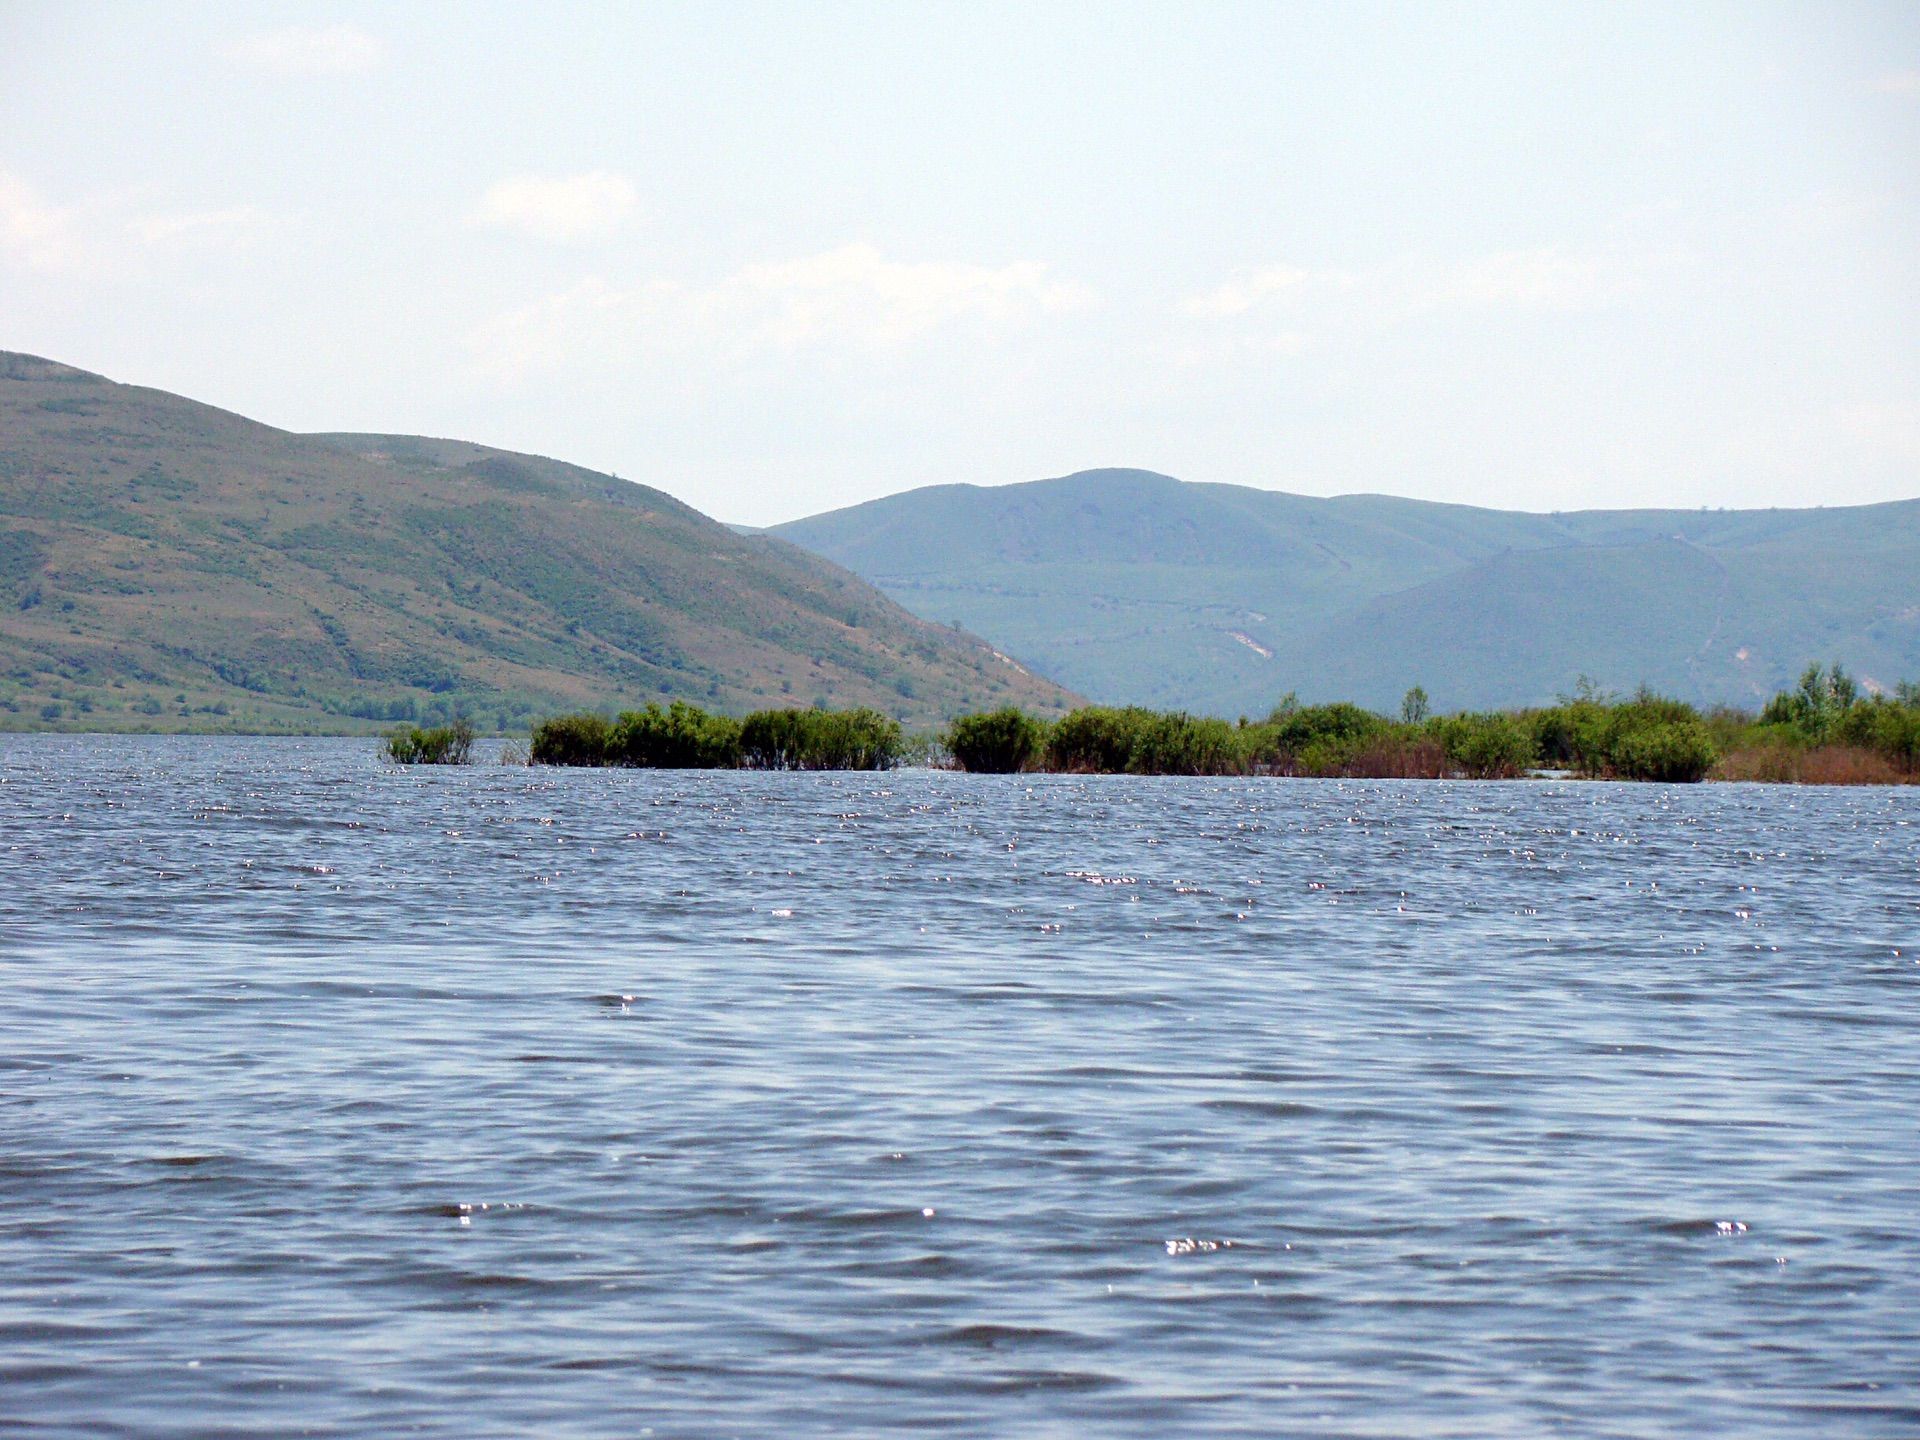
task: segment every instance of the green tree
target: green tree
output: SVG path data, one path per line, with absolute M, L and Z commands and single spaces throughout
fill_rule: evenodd
M 1860 700 L 1857 682 L 1837 663 L 1825 668 L 1814 662 L 1803 672 L 1795 688 L 1775 695 L 1762 712 L 1762 723 L 1790 726 L 1805 740 L 1817 744 L 1825 741 L 1833 729 Z

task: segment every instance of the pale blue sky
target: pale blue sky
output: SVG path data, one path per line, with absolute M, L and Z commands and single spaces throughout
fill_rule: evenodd
M 45 4 L 0 2 L 0 348 L 24 349 L 220 404 L 281 426 L 441 433 L 550 454 L 654 483 L 723 518 L 768 523 L 931 482 L 1002 483 L 1108 464 L 1318 494 L 1369 490 L 1516 508 L 1844 503 L 1920 495 L 1920 6 L 1900 5 L 673 5 Z

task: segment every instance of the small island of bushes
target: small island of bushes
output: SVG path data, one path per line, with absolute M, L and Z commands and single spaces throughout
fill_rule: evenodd
M 1891 695 L 1866 696 L 1840 666 L 1814 666 L 1757 714 L 1722 708 L 1706 712 L 1643 688 L 1631 697 L 1609 696 L 1587 681 L 1554 705 L 1509 711 L 1430 714 L 1424 690 L 1409 690 L 1397 717 L 1345 703 L 1303 705 L 1289 695 L 1263 719 L 1228 720 L 1134 707 L 1086 706 L 1053 721 L 1010 708 L 960 716 L 941 734 L 907 737 L 898 722 L 871 708 L 763 710 L 736 719 L 678 700 L 608 717 L 595 713 L 564 715 L 535 724 L 526 758 L 532 763 L 568 766 L 785 770 L 885 770 L 909 762 L 996 773 L 1503 779 L 1546 772 L 1586 778 L 1684 783 L 1710 779 L 1816 783 L 1908 783 L 1920 778 L 1920 686 L 1904 683 Z M 467 763 L 473 732 L 459 723 L 439 729 L 402 731 L 388 740 L 388 754 L 401 763 Z
M 470 723 L 462 719 L 445 726 L 428 728 L 415 726 L 395 732 L 387 737 L 385 746 L 388 757 L 399 764 L 464 765 L 470 763 L 474 731 Z
M 784 770 L 885 770 L 898 764 L 906 744 L 900 723 L 873 709 L 827 710 L 789 709 L 758 711 L 739 719 L 711 713 L 682 700 L 664 708 L 656 703 L 609 720 L 592 712 L 559 717 L 534 726 L 528 757 L 531 763 L 553 765 Z
M 1344 703 L 1302 705 L 1288 697 L 1263 720 L 1229 721 L 1132 707 L 1085 707 L 1050 723 L 1011 709 L 960 717 L 949 730 L 945 744 L 959 768 L 984 772 L 1038 771 L 1154 775 L 1267 775 L 1327 777 L 1498 779 L 1552 771 L 1584 778 L 1685 783 L 1708 779 L 1819 783 L 1910 783 L 1920 779 L 1920 685 L 1904 683 L 1892 694 L 1867 697 L 1840 666 L 1813 666 L 1794 689 L 1776 696 L 1758 715 L 1727 708 L 1706 711 L 1645 689 L 1625 698 L 1605 694 L 1587 681 L 1552 707 L 1430 716 L 1424 690 L 1410 690 L 1396 718 Z
M 1346 703 L 1303 705 L 1286 700 L 1263 720 L 1237 722 L 1136 708 L 1085 707 L 1049 725 L 1011 709 L 960 718 L 949 733 L 948 747 L 960 768 L 982 772 L 1043 771 L 1095 774 L 1501 779 L 1551 767 L 1603 778 L 1685 781 L 1704 779 L 1718 756 L 1712 736 L 1690 706 L 1643 694 L 1616 704 L 1586 698 L 1549 711 L 1389 717 Z

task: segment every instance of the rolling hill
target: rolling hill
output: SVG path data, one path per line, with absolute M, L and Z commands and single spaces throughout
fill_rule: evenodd
M 1787 684 L 1808 662 L 1837 660 L 1878 686 L 1920 675 L 1920 500 L 1846 508 L 1734 511 L 1506 512 L 1367 494 L 1323 499 L 1230 486 L 1187 483 L 1141 470 L 1104 470 L 1003 487 L 946 486 L 923 489 L 775 527 L 774 532 L 848 567 L 920 615 L 968 627 L 1037 670 L 1096 699 L 1232 713 L 1264 713 L 1284 692 L 1390 708 L 1416 682 L 1445 708 L 1542 703 L 1588 676 L 1613 689 L 1645 683 L 1700 703 L 1751 704 Z
M 460 711 L 505 730 L 554 709 L 682 698 L 733 711 L 776 705 L 873 705 L 915 724 L 1006 701 L 1057 711 L 1072 698 L 970 636 L 917 619 L 846 571 L 772 536 L 743 536 L 654 489 L 546 459 L 417 436 L 294 435 L 178 396 L 122 384 L 37 357 L 0 352 L 0 728 L 343 730 Z

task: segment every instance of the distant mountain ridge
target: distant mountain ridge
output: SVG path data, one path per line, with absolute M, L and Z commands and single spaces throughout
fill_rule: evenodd
M 1041 672 L 1099 700 L 1263 714 L 1283 692 L 1392 708 L 1410 685 L 1421 684 L 1441 706 L 1498 706 L 1548 701 L 1585 675 L 1616 689 L 1646 683 L 1700 703 L 1753 703 L 1785 685 L 1811 660 L 1838 660 L 1877 685 L 1920 675 L 1920 501 L 1802 510 L 1509 512 L 1375 495 L 1315 498 L 1234 486 L 1190 483 L 1139 470 L 1098 470 L 1019 485 L 930 487 L 774 527 L 773 531 L 862 575 L 917 614 L 964 625 Z
M 520 725 L 530 714 L 681 698 L 732 711 L 793 704 L 872 705 L 917 724 L 933 724 L 960 710 L 1011 702 L 1057 711 L 1073 698 L 969 636 L 918 620 L 851 574 L 776 537 L 739 535 L 660 491 L 556 461 L 457 441 L 404 436 L 295 435 L 165 392 L 124 385 L 42 358 L 0 352 L 0 727 L 336 729 L 461 709 L 485 724 Z

